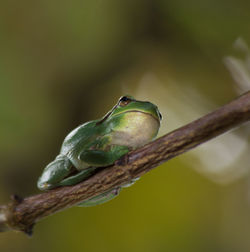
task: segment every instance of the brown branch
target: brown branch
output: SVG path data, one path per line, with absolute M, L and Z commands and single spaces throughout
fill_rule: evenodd
M 0 207 L 0 230 L 4 231 L 8 229 L 23 231 L 28 234 L 31 234 L 32 228 L 35 223 L 43 218 L 63 209 L 73 206 L 77 203 L 113 188 L 129 182 L 132 179 L 141 176 L 155 167 L 166 161 L 191 149 L 202 143 L 219 135 L 249 120 L 250 120 L 250 91 L 235 100 L 203 117 L 157 139 L 141 148 L 131 152 L 119 160 L 112 166 L 101 169 L 94 175 L 88 179 L 74 186 L 62 187 L 43 193 L 35 195 L 22 199 L 16 196 L 12 196 L 12 202 L 6 205 Z

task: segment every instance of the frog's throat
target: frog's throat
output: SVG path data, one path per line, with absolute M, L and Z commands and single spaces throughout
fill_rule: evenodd
M 114 129 L 111 134 L 112 141 L 110 142 L 113 144 L 132 147 L 132 148 L 136 148 L 145 144 L 155 138 L 158 132 L 160 125 L 160 121 L 155 118 L 154 116 L 149 113 L 144 113 L 140 111 L 130 111 L 131 113 L 124 112 L 124 116 L 119 124 Z M 138 113 L 138 116 L 134 115 Z

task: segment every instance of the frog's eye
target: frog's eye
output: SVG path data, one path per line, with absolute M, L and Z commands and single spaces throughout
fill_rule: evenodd
M 125 96 L 124 96 L 120 98 L 119 103 L 120 106 L 123 107 L 127 105 L 132 101 L 129 97 Z
M 159 115 L 161 121 L 162 119 L 162 115 L 159 111 Z

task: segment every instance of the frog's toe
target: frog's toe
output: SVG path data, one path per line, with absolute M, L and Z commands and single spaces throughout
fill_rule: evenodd
M 40 190 L 49 190 L 53 188 L 54 186 L 53 185 L 46 182 L 42 182 L 44 183 L 40 182 L 40 184 L 38 181 L 37 186 Z

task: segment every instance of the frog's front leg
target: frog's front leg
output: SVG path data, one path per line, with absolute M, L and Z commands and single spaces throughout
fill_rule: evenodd
M 106 192 L 96 196 L 87 200 L 83 201 L 76 206 L 85 207 L 89 207 L 98 205 L 106 202 L 114 198 L 119 195 L 119 193 L 121 189 L 120 187 L 109 190 L 109 191 Z
M 129 148 L 126 146 L 121 146 L 115 145 L 117 146 L 112 146 L 110 150 L 109 151 L 99 150 L 84 150 L 84 151 L 80 153 L 79 158 L 81 160 L 84 162 L 85 162 L 92 166 L 97 167 L 103 166 L 107 166 L 112 164 L 121 157 L 129 152 Z

